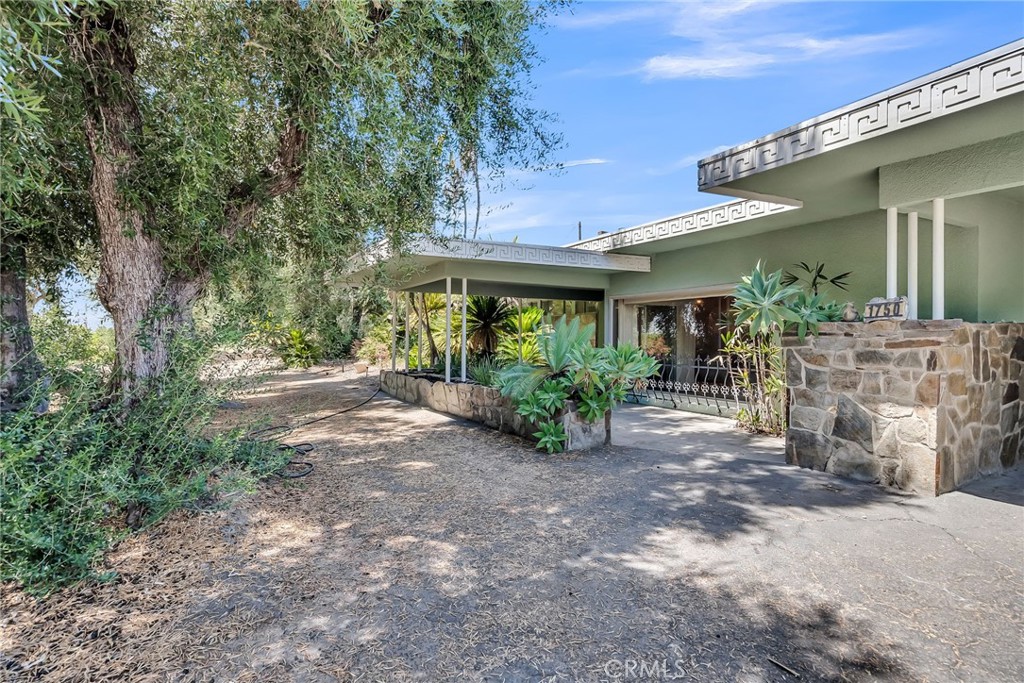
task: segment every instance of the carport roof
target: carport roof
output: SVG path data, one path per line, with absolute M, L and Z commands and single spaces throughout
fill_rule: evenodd
M 650 256 L 615 254 L 571 248 L 510 242 L 454 239 L 439 241 L 425 239 L 414 243 L 403 256 L 378 255 L 374 263 L 355 274 L 354 279 L 366 278 L 372 270 L 383 267 L 385 272 L 398 283 L 394 288 L 401 291 L 444 292 L 447 278 L 457 281 L 452 291 L 461 291 L 461 279 L 467 280 L 467 293 L 500 296 L 589 300 L 601 300 L 608 285 L 608 275 L 620 272 L 650 272 Z

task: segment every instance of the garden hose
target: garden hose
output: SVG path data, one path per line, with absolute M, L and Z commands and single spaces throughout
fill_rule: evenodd
M 324 416 L 313 419 L 293 426 L 284 424 L 272 426 L 252 431 L 247 434 L 245 438 L 259 442 L 267 442 L 275 440 L 296 430 L 309 425 L 326 420 L 351 411 L 363 406 L 370 402 L 380 393 L 381 389 L 378 383 L 376 390 L 368 397 L 356 404 L 344 408 Z M 311 474 L 315 466 L 310 462 L 290 459 L 281 469 L 276 472 L 277 476 L 284 478 L 300 478 Z M 304 455 L 315 449 L 314 445 L 308 442 L 296 444 L 279 443 L 278 451 L 288 451 L 298 455 Z

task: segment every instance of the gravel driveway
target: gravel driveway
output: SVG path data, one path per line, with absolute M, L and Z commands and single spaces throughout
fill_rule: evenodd
M 689 427 L 663 450 L 616 445 L 584 454 L 546 456 L 516 439 L 380 396 L 358 410 L 312 425 L 286 440 L 314 442 L 314 472 L 304 479 L 271 481 L 254 495 L 216 512 L 180 514 L 121 545 L 107 560 L 121 577 L 110 584 L 75 587 L 42 604 L 10 590 L 1 600 L 5 618 L 0 643 L 14 680 L 422 681 L 655 680 L 732 681 L 1007 681 L 1024 679 L 1022 644 L 1022 575 L 1024 527 L 1020 471 L 967 492 L 934 499 L 908 498 L 775 462 L 771 440 L 751 440 L 719 424 L 705 431 Z M 279 375 L 235 414 L 266 414 L 295 423 L 356 402 L 373 391 L 373 380 L 331 370 Z

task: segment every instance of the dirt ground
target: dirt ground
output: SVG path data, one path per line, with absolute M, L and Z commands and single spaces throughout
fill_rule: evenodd
M 181 513 L 120 545 L 106 560 L 117 580 L 69 588 L 42 603 L 10 589 L 0 599 L 0 678 L 15 681 L 536 681 L 543 680 L 846 681 L 1022 680 L 1021 611 L 1024 516 L 1019 505 L 978 498 L 976 532 L 946 528 L 928 515 L 948 514 L 940 507 L 767 461 L 671 453 L 618 445 L 583 454 L 547 456 L 516 439 L 379 396 L 363 407 L 301 429 L 283 440 L 314 442 L 312 474 L 300 479 L 271 479 L 258 491 L 216 511 Z M 292 424 L 354 404 L 373 393 L 376 379 L 331 369 L 281 374 L 224 416 L 224 422 L 261 417 Z M 953 498 L 950 516 L 968 518 Z

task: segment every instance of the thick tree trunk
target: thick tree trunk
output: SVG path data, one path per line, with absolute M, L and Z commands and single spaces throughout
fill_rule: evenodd
M 146 232 L 146 215 L 151 209 L 126 200 L 118 183 L 133 172 L 140 158 L 134 142 L 141 137 L 142 127 L 134 77 L 136 61 L 127 26 L 111 8 L 101 14 L 84 18 L 68 39 L 75 55 L 91 76 L 86 86 L 89 109 L 84 124 L 93 166 L 89 190 L 95 208 L 100 246 L 100 271 L 96 293 L 114 322 L 116 353 L 115 386 L 126 400 L 151 377 L 159 376 L 167 367 L 173 335 L 190 319 L 192 305 L 203 289 L 203 277 L 188 280 L 173 276 L 166 270 L 164 249 L 159 240 Z
M 43 377 L 43 368 L 35 353 L 29 323 L 25 276 L 27 267 L 25 250 L 14 235 L 5 232 L 0 247 L 2 262 L 0 269 L 0 306 L 2 317 L 0 324 L 0 412 L 24 408 L 31 397 L 38 381 Z M 44 401 L 35 407 L 41 410 L 47 409 Z
M 97 14 L 82 13 L 67 38 L 73 54 L 87 75 L 84 84 L 88 106 L 84 126 L 93 166 L 89 190 L 95 209 L 100 245 L 100 275 L 96 292 L 114 321 L 117 360 L 117 387 L 125 399 L 167 368 L 174 336 L 191 323 L 192 308 L 210 280 L 210 270 L 199 259 L 184 271 L 169 271 L 166 248 L 153 224 L 156 208 L 125 197 L 121 183 L 132 177 L 140 161 L 138 142 L 143 136 L 143 120 L 138 104 L 141 95 L 135 77 L 137 65 L 127 23 L 110 7 Z M 254 178 L 233 188 L 223 211 L 222 236 L 229 242 L 251 226 L 262 203 L 295 189 L 300 181 L 307 136 L 295 117 L 287 119 L 282 130 L 276 157 Z

